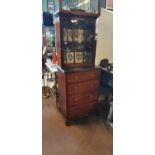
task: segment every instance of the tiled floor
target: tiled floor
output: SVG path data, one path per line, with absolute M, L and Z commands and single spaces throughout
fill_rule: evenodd
M 112 130 L 105 126 L 105 125 L 101 119 L 100 119 L 96 116 L 91 116 L 87 118 L 84 118 L 80 120 L 76 123 L 74 123 L 70 126 L 65 126 L 63 118 L 60 112 L 58 112 L 55 106 L 55 104 L 52 98 L 48 98 L 50 99 L 43 99 L 43 137 L 42 135 L 43 141 L 43 155 L 112 155 L 113 153 L 113 137 Z

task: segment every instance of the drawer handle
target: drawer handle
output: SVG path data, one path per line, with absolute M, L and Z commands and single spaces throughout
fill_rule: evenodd
M 77 80 L 78 78 L 78 76 L 74 76 L 74 79 Z
M 93 74 L 90 75 L 92 79 L 94 76 L 94 74 Z
M 93 88 L 95 86 L 92 84 L 91 83 L 90 88 Z
M 76 90 L 79 88 L 76 86 L 73 88 Z
M 89 95 L 89 96 L 92 100 L 93 96 L 93 95 Z
M 79 100 L 76 98 L 73 100 L 76 102 Z

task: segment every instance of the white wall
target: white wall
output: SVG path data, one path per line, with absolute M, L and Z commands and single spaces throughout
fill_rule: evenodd
M 108 58 L 110 62 L 113 62 L 113 12 L 103 9 L 101 11 L 101 15 L 98 20 L 97 28 L 98 34 L 97 44 L 96 53 L 96 59 L 95 64 L 97 65 L 99 64 L 101 59 L 106 58 Z

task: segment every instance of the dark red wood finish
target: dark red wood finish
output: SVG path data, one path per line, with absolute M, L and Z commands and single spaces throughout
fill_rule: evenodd
M 62 10 L 62 0 L 58 0 L 59 2 L 59 12 L 54 13 L 55 20 L 56 40 L 56 49 L 58 56 L 58 71 L 57 75 L 58 79 L 58 86 L 59 100 L 60 108 L 65 118 L 66 124 L 67 126 L 69 121 L 77 118 L 86 115 L 94 109 L 98 102 L 99 89 L 100 79 L 100 69 L 95 67 L 96 46 L 96 42 L 95 38 L 96 34 L 96 20 L 98 16 L 99 18 L 101 6 L 101 0 L 97 1 L 99 2 L 98 9 L 98 13 L 88 13 L 80 11 L 70 11 Z M 88 27 L 81 27 L 76 29 L 82 30 L 81 29 L 86 31 L 87 29 L 91 30 L 91 33 L 86 33 L 84 40 L 78 42 L 82 43 L 84 47 L 82 51 L 84 55 L 85 50 L 89 53 L 92 53 L 92 58 L 90 62 L 86 63 L 87 61 L 84 63 L 67 64 L 64 62 L 65 54 L 65 46 L 69 48 L 70 44 L 65 44 L 64 41 L 63 30 L 65 26 L 64 21 L 67 20 L 67 29 L 71 29 L 68 25 L 72 19 L 79 20 L 88 21 Z M 72 47 L 76 47 L 76 52 L 79 52 L 78 46 L 74 46 L 74 44 L 71 44 L 71 49 L 69 52 L 73 52 Z M 91 34 L 90 40 L 87 40 L 87 36 L 88 35 Z M 67 40 L 67 42 L 73 42 L 68 40 Z M 84 62 L 84 57 L 82 61 Z
M 81 117 L 88 114 L 94 107 L 98 102 L 99 89 L 100 69 L 98 68 L 92 68 L 92 69 L 81 71 L 80 70 L 75 72 L 69 71 L 71 72 L 65 72 L 65 70 L 59 70 L 58 75 L 58 87 L 60 103 L 60 109 L 64 115 L 66 123 L 67 122 L 68 122 L 79 117 Z

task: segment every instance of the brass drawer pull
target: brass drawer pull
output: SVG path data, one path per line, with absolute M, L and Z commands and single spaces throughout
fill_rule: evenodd
M 79 88 L 76 86 L 73 88 L 76 90 Z
M 73 100 L 76 102 L 79 100 L 76 98 Z
M 90 84 L 90 88 L 93 88 L 94 86 L 94 84 Z
M 77 80 L 78 78 L 78 76 L 74 76 L 74 79 Z
M 90 77 L 93 78 L 94 76 L 94 74 L 91 74 Z
M 93 97 L 93 95 L 89 95 L 90 99 L 94 98 Z

